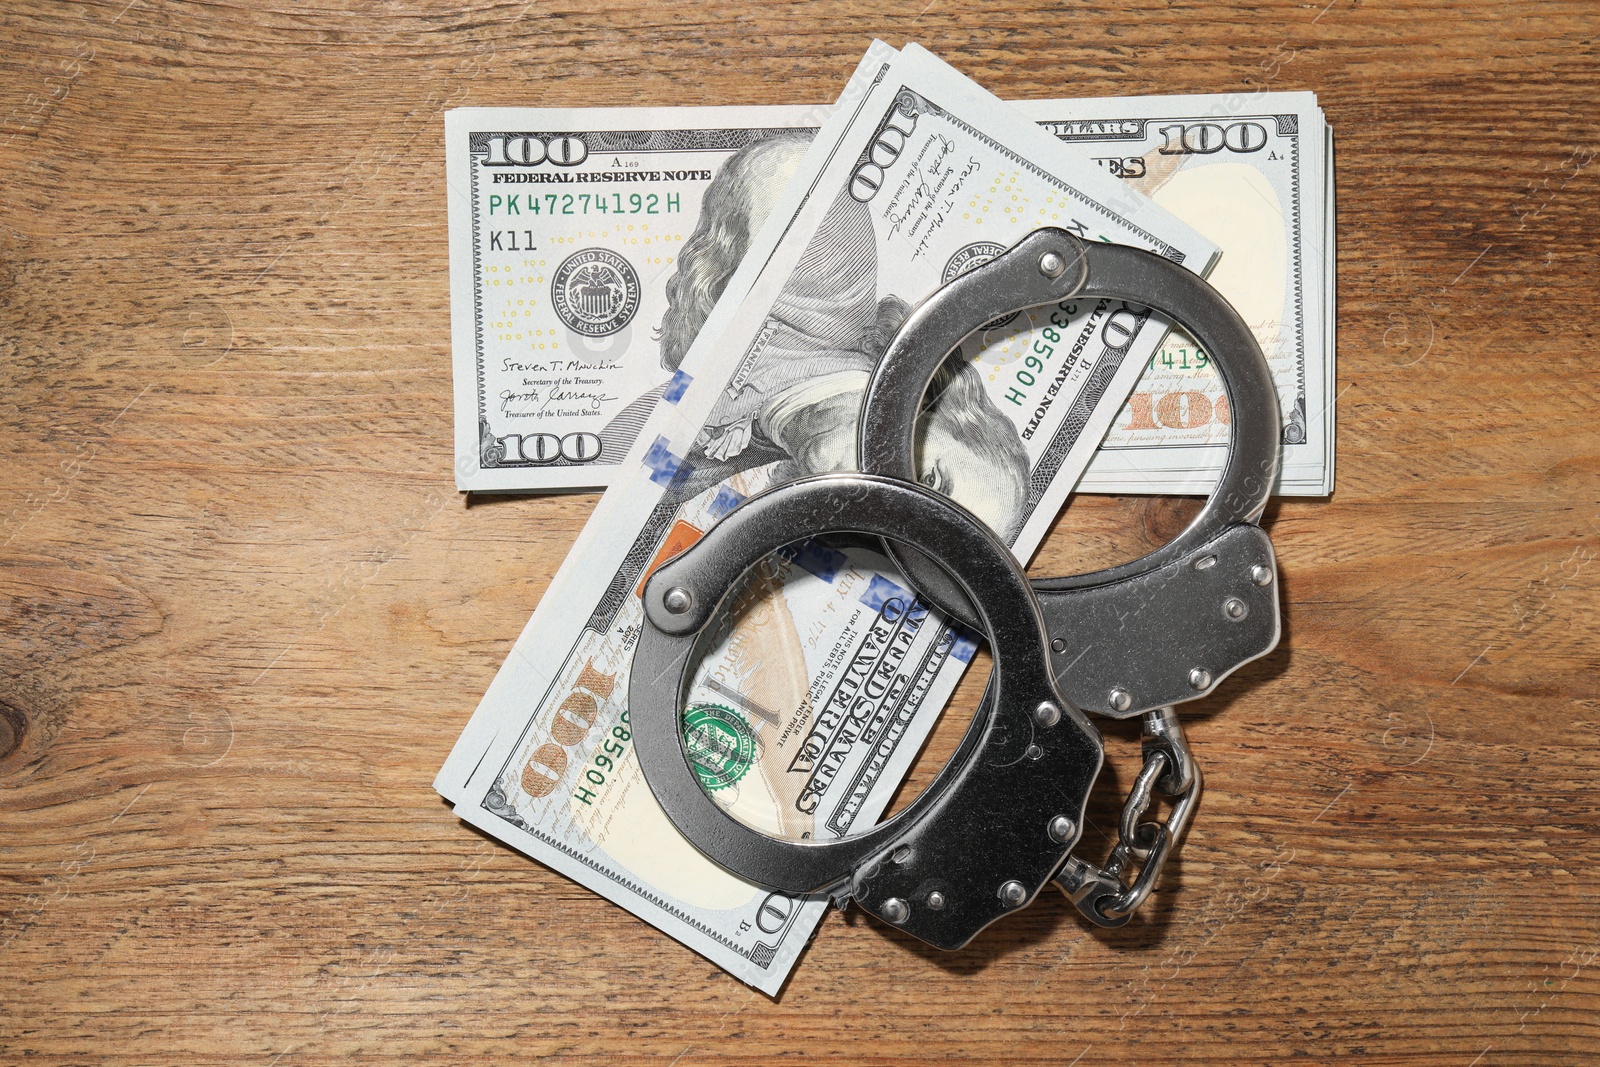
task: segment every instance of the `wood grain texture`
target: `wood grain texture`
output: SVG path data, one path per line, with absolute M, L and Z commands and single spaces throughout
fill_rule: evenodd
M 1600 433 L 1597 8 L 1591 0 L 1198 3 L 1162 0 L 657 5 L 609 0 L 453 5 L 21 1 L 0 12 L 0 524 L 0 1061 L 7 1063 L 644 1063 L 1259 1063 L 1578 1064 L 1600 1057 Z M 593 495 L 463 501 L 453 490 L 441 111 L 447 106 L 768 103 L 830 100 L 872 35 L 924 43 L 1003 96 L 1315 89 L 1338 135 L 1340 392 L 1337 494 L 1269 509 L 1287 603 L 1286 642 L 1201 707 L 1190 734 L 1209 781 L 1194 833 L 1147 914 L 1120 932 L 1090 930 L 1056 896 L 993 928 L 968 952 L 946 956 L 855 915 L 830 915 L 780 999 L 757 995 L 627 913 L 458 823 L 428 783 L 593 506 Z M 1039 554 L 1037 573 L 1127 556 L 1172 534 L 1187 503 L 1080 497 Z M 1094 824 L 1112 825 L 1109 787 L 1133 773 L 1134 738 L 1116 727 Z

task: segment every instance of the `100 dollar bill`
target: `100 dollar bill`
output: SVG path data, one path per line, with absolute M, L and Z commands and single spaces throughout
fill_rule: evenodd
M 709 185 L 729 159 L 779 130 L 817 127 L 827 111 L 818 107 L 707 107 L 703 108 L 591 109 L 466 108 L 446 114 L 446 157 L 449 192 L 457 486 L 465 490 L 524 490 L 606 486 L 671 379 L 660 363 L 660 329 L 677 261 L 701 216 Z
M 689 340 L 670 318 L 670 285 L 685 243 L 698 225 L 712 181 L 744 148 L 786 129 L 808 137 L 826 114 L 826 107 L 551 109 L 456 109 L 447 116 L 458 488 L 524 490 L 607 485 L 658 400 L 672 389 L 672 370 Z M 1284 420 L 1279 492 L 1323 496 L 1333 485 L 1330 138 L 1312 93 L 1026 101 L 1014 105 L 1086 159 L 1147 195 L 1221 246 L 1225 256 L 1211 279 L 1251 323 L 1278 381 Z M 1208 354 L 1176 332 L 1154 356 L 1078 487 L 1081 491 L 1205 493 L 1219 474 L 1230 416 Z M 991 364 L 1027 358 L 1006 336 L 993 335 L 972 342 L 991 346 Z M 994 242 L 979 242 L 963 265 L 981 262 Z
M 698 539 L 713 522 L 751 494 L 798 475 L 853 466 L 856 420 L 871 367 L 910 307 L 1042 224 L 1149 249 L 1200 270 L 1212 263 L 1216 246 L 1066 148 L 921 49 L 874 45 L 817 138 L 779 133 L 750 145 L 705 195 L 724 215 L 704 214 L 679 259 L 662 332 L 696 337 L 685 354 L 668 356 L 670 385 L 435 782 L 463 818 L 628 908 L 762 990 L 776 992 L 820 917 L 825 901 L 776 894 L 735 877 L 704 858 L 661 815 L 634 759 L 626 698 L 633 648 L 644 620 L 638 593 L 653 567 Z M 901 779 L 971 656 L 976 640 L 927 609 L 876 552 L 847 543 L 805 541 L 793 546 L 737 593 L 731 626 L 712 641 L 692 679 L 683 727 L 695 768 L 710 794 L 745 822 L 784 837 L 833 838 L 873 824 Z M 947 367 L 926 420 L 923 479 L 981 515 L 1025 556 L 1034 549 L 1165 330 L 1141 308 L 1072 300 L 994 322 Z M 795 174 L 781 194 L 762 187 L 765 177 Z M 775 203 L 752 241 L 748 221 Z

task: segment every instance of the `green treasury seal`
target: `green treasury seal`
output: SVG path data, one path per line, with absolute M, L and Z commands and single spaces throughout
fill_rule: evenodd
M 714 704 L 697 704 L 684 713 L 683 726 L 686 752 L 696 774 L 707 791 L 721 790 L 739 781 L 753 765 L 756 745 L 753 731 L 744 717 L 731 708 Z

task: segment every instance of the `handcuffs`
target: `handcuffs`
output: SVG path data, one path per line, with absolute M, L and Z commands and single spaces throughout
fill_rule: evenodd
M 647 783 L 670 821 L 704 855 L 744 879 L 787 893 L 830 893 L 941 949 L 960 949 L 988 924 L 1029 904 L 1052 879 L 1092 923 L 1123 926 L 1149 894 L 1192 817 L 1203 784 L 1173 705 L 1209 694 L 1231 671 L 1272 651 L 1281 635 L 1275 555 L 1258 522 L 1277 474 L 1279 431 L 1278 397 L 1265 358 L 1248 327 L 1216 289 L 1172 261 L 1125 245 L 1083 242 L 1059 228 L 1032 231 L 1004 254 L 942 287 L 911 313 L 884 353 L 867 390 L 859 425 L 859 472 L 818 475 L 775 486 L 732 509 L 697 542 L 656 569 L 643 588 L 645 619 L 635 652 L 628 695 L 637 754 Z M 836 840 L 781 841 L 741 823 L 707 796 L 691 767 L 680 720 L 704 634 L 743 574 L 770 553 L 805 536 L 850 532 L 880 538 L 922 600 L 985 632 L 994 657 L 989 686 L 956 752 L 913 803 L 873 829 Z M 914 425 L 939 363 L 967 336 L 998 316 L 1081 296 L 1159 310 L 1190 334 L 1218 369 L 1231 411 L 1230 442 L 1221 478 L 1196 518 L 1172 541 L 1139 559 L 1085 575 L 1029 580 L 1007 546 L 972 513 L 915 482 Z M 1116 719 L 1143 716 L 1143 765 L 1123 809 L 1117 845 L 1104 869 L 1073 854 L 1104 753 L 1103 739 L 1085 711 Z M 1172 803 L 1166 822 L 1141 821 L 1156 793 Z

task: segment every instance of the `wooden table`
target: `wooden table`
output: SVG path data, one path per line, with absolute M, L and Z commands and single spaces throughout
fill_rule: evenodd
M 1593 1 L 1128 3 L 650 5 L 606 0 L 411 9 L 115 0 L 6 5 L 0 87 L 0 375 L 0 669 L 0 1061 L 7 1063 L 519 1063 L 1142 1062 L 1582 1063 L 1600 1056 L 1600 641 L 1600 436 L 1597 9 Z M 1210 777 L 1200 820 L 1150 911 L 1120 933 L 1090 930 L 1054 895 L 949 956 L 852 914 L 830 916 L 780 999 L 758 995 L 629 914 L 460 824 L 429 787 L 431 778 L 593 506 L 594 495 L 465 500 L 454 491 L 441 110 L 455 105 L 756 103 L 831 100 L 871 36 L 923 42 L 1004 96 L 1315 89 L 1339 135 L 1339 479 L 1331 500 L 1283 500 L 1268 510 L 1288 604 L 1285 643 L 1202 707 L 1190 734 Z M 1170 536 L 1192 504 L 1134 498 L 1078 499 L 1035 564 L 1040 574 L 1130 554 Z M 1118 781 L 1134 768 L 1132 735 L 1111 730 Z

